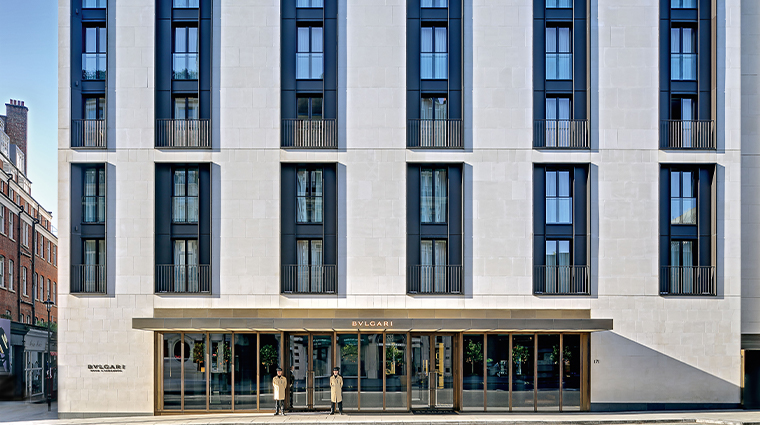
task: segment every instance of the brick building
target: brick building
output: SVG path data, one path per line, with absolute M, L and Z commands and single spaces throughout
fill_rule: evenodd
M 10 326 L 10 336 L 6 346 L 0 348 L 11 353 L 0 364 L 0 373 L 11 373 L 13 385 L 16 396 L 42 395 L 42 354 L 45 350 L 48 315 L 44 301 L 50 299 L 54 304 L 51 309 L 50 322 L 54 325 L 57 321 L 57 237 L 53 229 L 51 212 L 44 209 L 32 196 L 31 182 L 26 176 L 28 110 L 23 101 L 11 100 L 6 106 L 6 114 L 0 117 L 0 160 L 2 171 L 0 175 L 0 322 L 5 321 L 6 327 Z

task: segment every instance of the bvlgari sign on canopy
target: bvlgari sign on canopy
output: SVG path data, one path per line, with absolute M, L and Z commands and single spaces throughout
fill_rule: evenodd
M 365 328 L 385 328 L 393 326 L 393 321 L 383 321 L 379 320 L 375 321 L 375 320 L 368 321 L 352 321 L 352 327 Z

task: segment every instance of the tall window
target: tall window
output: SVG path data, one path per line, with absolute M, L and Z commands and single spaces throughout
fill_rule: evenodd
M 55 246 L 52 247 L 52 252 L 53 264 L 56 265 L 57 265 L 57 247 Z
M 173 56 L 173 80 L 198 80 L 198 53 L 199 49 L 198 32 L 198 27 L 175 27 L 174 31 Z
M 29 227 L 27 223 L 22 220 L 21 223 L 21 244 L 27 247 L 29 246 Z
M 51 262 L 51 247 L 52 243 L 49 241 L 47 241 L 46 246 L 46 258 L 48 262 Z
M 673 27 L 671 30 L 671 80 L 695 80 L 697 75 L 696 29 L 691 27 Z
M 45 300 L 51 299 L 51 280 L 49 279 L 47 279 L 46 292 L 46 296 Z
M 83 104 L 83 118 L 89 120 L 101 120 L 105 118 L 105 97 L 85 97 Z
M 566 293 L 570 292 L 571 271 L 570 266 L 572 265 L 571 256 L 571 240 L 546 240 L 546 247 L 545 255 L 546 265 L 546 292 L 555 293 Z
M 323 265 L 323 241 L 320 239 L 304 239 L 302 240 L 297 240 L 297 261 L 298 267 L 297 278 L 298 292 L 323 292 L 323 278 L 324 274 Z
M 106 59 L 107 45 L 107 31 L 105 27 L 85 27 L 83 33 L 84 38 L 83 43 L 82 64 L 82 79 L 87 80 L 105 80 L 107 63 Z
M 572 8 L 572 1 L 570 0 L 546 0 L 546 8 Z
M 448 112 L 447 97 L 423 97 L 421 100 L 421 118 L 426 119 L 445 120 L 448 116 Z
M 680 286 L 681 291 L 685 293 L 691 293 L 693 289 L 693 267 L 697 265 L 695 262 L 696 242 L 689 240 L 671 240 L 670 247 L 670 282 L 672 287 L 676 287 Z
M 199 119 L 199 101 L 197 97 L 174 97 L 174 119 L 179 120 L 195 120 Z
M 697 223 L 696 177 L 692 171 L 671 171 L 670 192 L 670 210 L 671 224 L 682 224 L 693 225 Z
M 421 79 L 448 79 L 448 40 L 446 27 L 421 27 L 420 65 Z
M 697 6 L 697 0 L 671 0 L 671 8 L 676 9 L 696 8 Z
M 323 0 L 296 0 L 296 7 L 299 8 L 322 8 L 323 6 Z
M 38 284 L 38 277 L 37 273 L 34 273 L 32 277 L 32 299 L 34 300 L 39 299 Z
M 101 239 L 83 239 L 84 253 L 84 267 L 82 279 L 83 279 L 83 292 L 99 292 L 100 287 L 99 283 L 104 281 L 105 277 L 103 264 L 105 264 L 105 240 Z
M 56 287 L 56 282 L 53 282 L 52 287 L 52 300 L 55 304 L 57 302 L 56 300 L 57 296 Z
M 556 170 L 546 171 L 546 224 L 572 224 L 572 201 L 571 180 L 569 171 Z
M 200 288 L 199 283 L 199 255 L 198 240 L 194 239 L 176 239 L 173 244 L 174 285 L 174 292 L 199 292 Z
M 297 118 L 304 120 L 321 120 L 323 116 L 323 100 L 322 96 L 314 96 L 310 97 L 297 97 Z
M 8 235 L 9 233 L 9 238 L 13 240 L 14 238 L 14 214 L 10 213 L 12 214 L 9 214 L 9 230 Z
M 430 96 L 421 98 L 421 110 L 419 126 L 419 142 L 420 146 L 447 146 L 447 140 L 449 131 L 449 123 L 447 122 L 448 114 L 448 106 L 446 97 Z
M 421 7 L 424 8 L 443 8 L 448 7 L 448 0 L 421 0 Z
M 4 256 L 0 256 L 0 287 L 6 288 L 5 279 L 5 275 L 4 271 L 5 267 L 5 258 Z
M 422 223 L 446 223 L 447 219 L 448 197 L 448 183 L 447 172 L 445 168 L 434 169 L 430 168 L 426 169 L 424 167 L 421 171 L 421 179 L 420 202 L 421 208 L 420 215 Z
M 420 262 L 421 266 L 420 277 L 421 292 L 446 292 L 446 275 L 447 255 L 447 240 L 423 239 L 420 246 Z
M 689 121 L 697 119 L 697 102 L 695 98 L 686 96 L 676 96 L 671 99 L 671 119 L 676 120 Z
M 14 289 L 14 278 L 13 274 L 14 268 L 14 264 L 13 260 L 9 260 L 8 273 L 8 282 L 9 290 L 13 291 Z
M 0 233 L 5 234 L 6 234 L 5 212 L 5 207 L 1 206 L 0 207 Z
M 323 219 L 323 173 L 322 169 L 310 170 L 303 168 L 297 169 L 297 223 L 321 223 Z
M 199 8 L 199 0 L 173 0 L 173 8 Z
M 83 0 L 82 7 L 86 9 L 91 8 L 106 8 L 107 2 L 107 0 Z
M 297 28 L 296 79 L 322 79 L 324 70 L 323 63 L 323 27 L 311 27 L 305 26 Z
M 28 296 L 27 275 L 27 268 L 22 266 L 22 270 L 21 277 L 22 278 L 21 282 L 23 294 L 24 296 Z
M 101 223 L 105 221 L 105 189 L 106 185 L 105 178 L 105 167 L 89 167 L 85 169 L 84 178 L 84 193 L 82 202 L 84 207 L 83 218 L 83 223 Z
M 546 147 L 569 147 L 571 135 L 570 123 L 571 115 L 571 99 L 568 97 L 547 97 L 546 100 Z
M 172 219 L 174 223 L 197 223 L 199 215 L 199 169 L 194 167 L 180 168 L 174 170 L 173 189 L 172 203 L 173 205 Z
M 572 79 L 572 44 L 571 29 L 568 27 L 546 27 L 546 80 L 567 80 Z

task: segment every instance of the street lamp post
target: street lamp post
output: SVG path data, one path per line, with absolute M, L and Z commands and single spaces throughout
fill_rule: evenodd
M 46 307 L 48 316 L 47 323 L 47 331 L 48 335 L 47 342 L 47 358 L 45 362 L 43 362 L 45 367 L 44 372 L 44 380 L 43 382 L 47 381 L 44 386 L 46 393 L 46 399 L 48 407 L 48 411 L 51 411 L 51 404 L 52 392 L 50 387 L 51 383 L 48 377 L 50 373 L 50 368 L 49 363 L 51 362 L 50 347 L 50 318 L 51 308 L 53 304 L 48 293 L 48 299 L 44 303 Z

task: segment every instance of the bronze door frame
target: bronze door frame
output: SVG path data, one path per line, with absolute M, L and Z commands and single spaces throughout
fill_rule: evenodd
M 428 367 L 427 375 L 428 385 L 428 410 L 457 410 L 459 397 L 461 390 L 461 384 L 458 379 L 461 360 L 459 349 L 460 345 L 459 340 L 463 334 L 459 333 L 445 332 L 411 332 L 409 335 L 410 347 L 412 338 L 417 337 L 425 336 L 429 338 L 429 351 L 428 358 L 431 364 Z M 451 407 L 439 407 L 437 389 L 434 380 L 438 378 L 438 372 L 431 372 L 435 366 L 438 366 L 436 354 L 436 337 L 450 337 L 451 366 L 452 386 L 452 403 Z M 415 410 L 412 406 L 410 399 L 409 410 Z M 408 389 L 411 399 L 411 388 Z M 442 363 L 446 359 L 440 359 Z M 444 369 L 444 379 L 446 374 Z

